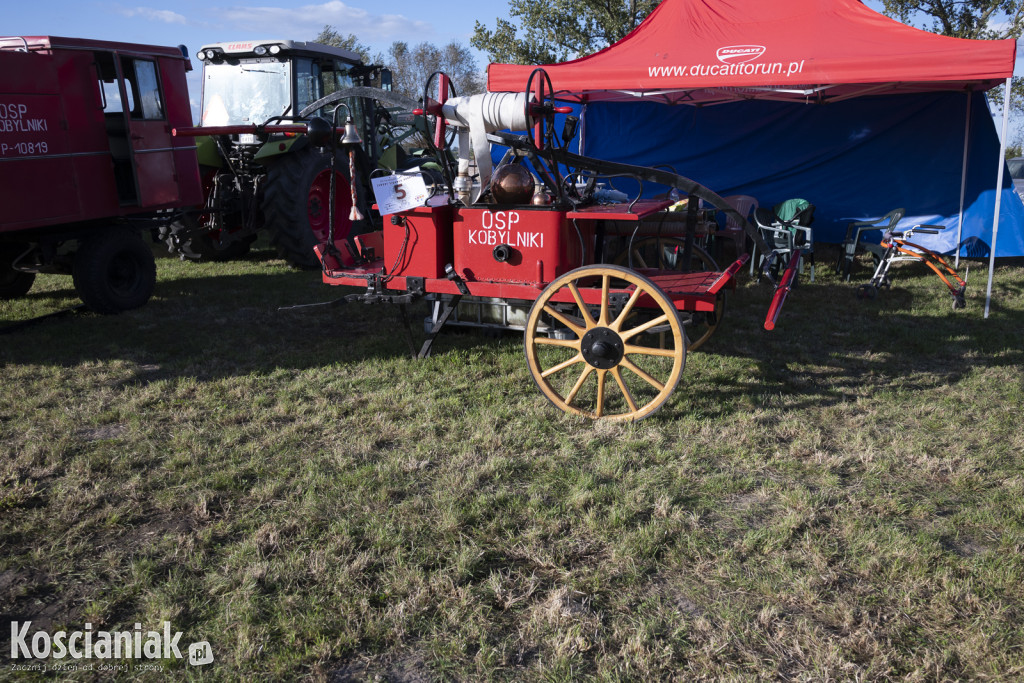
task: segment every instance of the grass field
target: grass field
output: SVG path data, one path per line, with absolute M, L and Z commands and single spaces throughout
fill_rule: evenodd
M 973 263 L 966 310 L 953 312 L 944 286 L 921 266 L 898 266 L 893 289 L 864 303 L 822 263 L 817 282 L 794 290 L 773 333 L 760 329 L 771 292 L 744 279 L 715 338 L 689 357 L 680 387 L 662 411 L 635 425 L 595 423 L 557 413 L 537 391 L 526 367 L 520 336 L 442 335 L 430 360 L 409 361 L 396 312 L 386 307 L 351 306 L 282 313 L 280 306 L 332 299 L 340 293 L 260 252 L 244 262 L 204 265 L 161 258 L 156 295 L 145 308 L 111 317 L 76 312 L 0 337 L 0 679 L 11 677 L 9 621 L 33 621 L 32 630 L 147 630 L 169 620 L 187 642 L 210 641 L 216 661 L 202 668 L 166 659 L 159 671 L 132 670 L 121 678 L 221 680 L 646 680 L 685 679 L 886 680 L 1021 679 L 1024 669 L 1024 266 L 1010 264 L 997 269 L 992 316 L 984 321 L 984 264 Z M 77 304 L 69 278 L 41 277 L 26 300 L 0 303 L 0 323 L 21 320 Z M 80 671 L 73 679 L 109 678 L 98 671 Z

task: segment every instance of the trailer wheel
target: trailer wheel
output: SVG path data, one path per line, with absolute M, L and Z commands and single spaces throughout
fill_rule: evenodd
M 270 231 L 271 241 L 281 257 L 297 268 L 318 269 L 320 265 L 314 252 L 315 245 L 329 241 L 329 199 L 330 179 L 329 156 L 308 146 L 283 156 L 269 164 L 264 194 L 263 207 L 266 224 Z M 348 174 L 349 167 L 347 155 L 339 152 L 336 159 L 334 238 L 340 240 L 348 236 L 351 229 L 350 213 L 351 198 Z
M 99 313 L 112 314 L 142 306 L 148 301 L 155 287 L 156 269 L 152 250 L 138 234 L 128 230 L 118 229 L 104 232 L 83 240 L 74 257 L 72 272 L 75 287 L 80 297 L 89 308 Z
M 634 421 L 649 416 L 661 407 L 674 391 L 685 367 L 686 343 L 681 322 L 674 304 L 658 286 L 638 273 L 618 266 L 598 265 L 579 268 L 560 277 L 546 287 L 531 309 L 525 329 L 525 353 L 532 376 L 543 394 L 560 410 L 596 419 Z M 627 295 L 609 291 L 618 288 L 629 288 L 633 291 Z M 594 303 L 585 303 L 585 294 Z
M 631 262 L 634 268 L 652 268 L 682 271 L 684 266 L 680 257 L 685 247 L 685 241 L 679 238 L 670 236 L 662 237 L 653 236 L 642 238 L 633 242 L 630 248 L 617 256 L 614 260 L 615 265 L 626 265 Z M 716 331 L 725 311 L 726 303 L 726 293 L 724 289 L 716 295 L 714 312 L 680 312 L 687 341 L 687 352 L 694 351 L 704 344 Z M 693 243 L 689 271 L 694 272 L 718 272 L 719 268 L 712 256 L 704 249 Z
M 16 245 L 1 245 L 0 250 L 0 299 L 6 300 L 19 298 L 28 293 L 34 282 L 35 274 L 18 271 L 12 268 L 13 261 L 24 251 L 24 247 L 19 251 Z

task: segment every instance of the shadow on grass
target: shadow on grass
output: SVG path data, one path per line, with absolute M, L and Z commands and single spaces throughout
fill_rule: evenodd
M 975 284 L 975 291 L 968 290 L 968 309 L 954 312 L 944 286 L 928 273 L 900 272 L 903 283 L 896 283 L 872 302 L 856 299 L 856 282 L 803 284 L 791 293 L 775 330 L 768 333 L 761 328 L 770 298 L 768 286 L 749 285 L 741 290 L 717 335 L 700 351 L 723 361 L 746 357 L 757 370 L 752 373 L 718 373 L 713 382 L 699 388 L 702 406 L 721 417 L 729 415 L 745 396 L 785 396 L 788 407 L 797 408 L 843 403 L 877 389 L 911 391 L 930 389 L 959 382 L 979 368 L 1020 367 L 1024 362 L 1019 333 L 1024 323 L 1023 311 L 1004 305 L 1001 301 L 1018 299 L 1019 283 L 1001 283 L 999 295 L 993 297 L 989 319 L 983 319 L 984 297 L 983 282 Z M 745 382 L 742 378 L 753 374 L 755 382 Z
M 762 328 L 772 291 L 767 285 L 747 284 L 731 295 L 723 325 L 703 349 L 694 353 L 677 393 L 690 394 L 691 401 L 674 401 L 658 414 L 669 419 L 697 403 L 711 417 L 724 417 L 749 407 L 750 397 L 786 396 L 789 406 L 825 405 L 851 400 L 873 386 L 914 390 L 955 383 L 979 367 L 1021 366 L 1024 356 L 1019 344 L 1023 313 L 1013 306 L 1023 288 L 1019 269 L 1000 279 L 989 320 L 983 319 L 984 281 L 975 276 L 966 311 L 952 312 L 944 286 L 929 274 L 905 267 L 896 271 L 894 286 L 869 302 L 855 298 L 856 279 L 847 284 L 827 275 L 793 289 L 773 333 Z M 397 307 L 345 304 L 288 311 L 282 307 L 331 301 L 357 289 L 324 286 L 318 272 L 288 270 L 268 263 L 261 252 L 233 264 L 192 264 L 160 259 L 160 277 L 154 297 L 145 307 L 115 317 L 84 314 L 52 319 L 2 338 L 0 360 L 11 363 L 73 366 L 84 361 L 120 359 L 140 365 L 139 382 L 171 377 L 207 379 L 407 357 L 409 349 Z M 491 334 L 445 331 L 434 344 L 435 357 L 455 349 L 488 352 L 496 347 Z M 416 347 L 422 342 L 427 305 L 423 302 L 409 308 Z M 50 297 L 67 297 L 67 288 L 31 294 L 29 298 L 43 308 Z M 725 369 L 719 372 L 699 371 L 716 358 Z

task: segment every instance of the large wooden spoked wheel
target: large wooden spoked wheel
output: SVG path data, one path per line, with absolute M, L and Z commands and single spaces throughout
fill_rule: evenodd
M 610 265 L 592 265 L 573 270 L 549 284 L 531 308 L 525 331 L 526 358 L 533 378 L 544 395 L 561 410 L 592 418 L 632 421 L 647 417 L 661 407 L 673 392 L 685 368 L 686 342 L 679 316 L 673 302 L 652 281 L 629 269 Z M 583 293 L 587 290 L 599 292 L 599 303 L 585 304 Z
M 681 255 L 684 251 L 685 243 L 681 238 L 667 236 L 663 237 L 651 236 L 633 241 L 631 247 L 617 256 L 613 261 L 618 265 L 627 265 L 632 262 L 632 267 L 640 269 L 653 268 L 664 270 L 684 271 Z M 695 351 L 715 333 L 723 317 L 726 305 L 726 292 L 722 289 L 716 296 L 714 310 L 710 312 L 698 311 L 680 313 L 687 342 L 687 351 Z M 692 248 L 689 272 L 715 272 L 719 270 L 718 265 L 707 251 L 695 243 Z

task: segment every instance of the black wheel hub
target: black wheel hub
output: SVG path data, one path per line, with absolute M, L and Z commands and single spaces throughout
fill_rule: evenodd
M 624 355 L 624 344 L 620 336 L 614 331 L 608 328 L 598 327 L 592 329 L 585 334 L 581 342 L 581 351 L 586 362 L 599 369 L 607 370 L 619 365 Z

